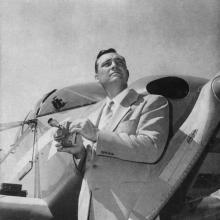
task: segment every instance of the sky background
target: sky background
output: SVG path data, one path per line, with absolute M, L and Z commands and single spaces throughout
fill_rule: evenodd
M 94 61 L 99 50 L 113 47 L 121 54 L 125 56 L 130 74 L 130 82 L 147 75 L 156 74 L 181 74 L 192 75 L 209 78 L 215 75 L 220 68 L 220 0 L 171 0 L 167 1 L 161 0 L 1 0 L 0 5 L 1 20 L 0 25 L 0 62 L 0 122 L 9 122 L 23 119 L 27 113 L 44 94 L 55 88 L 60 88 L 78 83 L 94 81 Z

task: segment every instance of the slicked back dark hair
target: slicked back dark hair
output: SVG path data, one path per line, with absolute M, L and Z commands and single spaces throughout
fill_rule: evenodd
M 96 74 L 98 70 L 98 66 L 97 62 L 100 57 L 105 54 L 110 53 L 117 53 L 117 51 L 113 48 L 108 48 L 110 49 L 102 50 L 98 53 L 98 54 L 96 58 L 95 65 L 95 70 Z

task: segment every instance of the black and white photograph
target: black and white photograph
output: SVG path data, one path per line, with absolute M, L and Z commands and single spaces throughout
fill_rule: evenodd
M 220 0 L 28 0 L 1 0 L 0 5 L 0 220 L 216 220 L 220 219 Z

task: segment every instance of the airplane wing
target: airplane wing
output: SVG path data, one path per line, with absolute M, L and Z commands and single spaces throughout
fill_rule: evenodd
M 24 122 L 22 121 L 18 121 L 16 122 L 4 123 L 0 123 L 0 131 L 2 131 L 17 127 L 22 126 Z

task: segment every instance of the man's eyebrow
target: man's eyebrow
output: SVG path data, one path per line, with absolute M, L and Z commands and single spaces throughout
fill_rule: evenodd
M 112 60 L 112 58 L 110 58 L 106 60 L 101 63 L 101 65 L 108 62 Z
M 125 61 L 122 57 L 119 57 L 115 58 L 115 60 L 119 60 L 123 62 L 125 62 Z
M 102 62 L 100 65 L 104 65 L 104 64 L 109 62 L 110 61 L 114 60 L 122 62 L 125 64 L 125 61 L 123 57 L 117 57 L 115 58 L 110 58 Z

